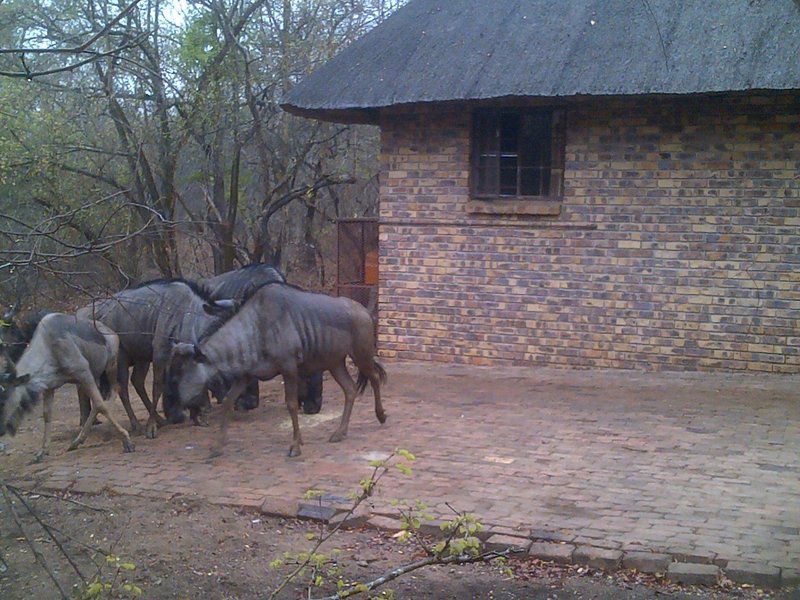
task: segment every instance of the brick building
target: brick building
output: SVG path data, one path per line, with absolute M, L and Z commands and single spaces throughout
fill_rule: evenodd
M 384 356 L 480 364 L 534 364 L 651 369 L 739 369 L 800 373 L 800 8 L 794 0 L 649 0 L 563 0 L 555 12 L 552 0 L 413 0 L 302 82 L 285 99 L 284 108 L 296 114 L 333 121 L 378 124 L 382 131 L 380 213 L 380 349 Z

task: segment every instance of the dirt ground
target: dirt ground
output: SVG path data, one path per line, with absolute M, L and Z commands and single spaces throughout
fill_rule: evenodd
M 266 599 L 287 571 L 271 569 L 269 563 L 287 551 L 296 552 L 310 548 L 309 536 L 320 531 L 318 525 L 308 522 L 266 518 L 258 514 L 183 497 L 162 500 L 116 495 L 66 496 L 84 504 L 33 494 L 26 497 L 42 519 L 73 539 L 63 544 L 88 579 L 98 571 L 91 559 L 98 556 L 80 544 L 98 547 L 137 567 L 132 571 L 122 571 L 122 577 L 141 588 L 144 598 L 185 599 L 193 598 L 246 599 Z M 476 565 L 454 568 L 439 567 L 416 572 L 389 584 L 399 598 L 456 598 L 529 599 L 696 598 L 798 598 L 796 590 L 770 594 L 747 588 L 722 587 L 716 589 L 682 588 L 630 572 L 609 576 L 583 568 L 546 566 L 531 560 L 511 561 L 515 576 L 510 578 L 500 566 Z M 7 600 L 58 598 L 56 589 L 39 566 L 13 522 L 7 504 L 0 505 L 0 597 Z M 341 551 L 338 561 L 346 579 L 361 582 L 416 558 L 412 548 L 374 530 L 340 531 L 330 543 Z M 22 519 L 30 536 L 37 541 L 50 563 L 56 566 L 59 579 L 72 594 L 79 594 L 79 579 L 28 515 Z M 306 598 L 303 588 L 288 588 L 280 598 Z M 112 581 L 115 569 L 105 565 L 102 572 L 105 581 Z M 334 586 L 327 586 L 317 592 L 332 592 Z M 24 508 L 16 501 L 17 512 L 24 514 Z

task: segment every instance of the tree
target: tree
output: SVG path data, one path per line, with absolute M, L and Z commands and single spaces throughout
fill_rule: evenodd
M 0 73 L 27 72 L 27 77 L 0 78 L 3 109 L 0 113 L 0 222 L 19 219 L 23 230 L 5 228 L 26 251 L 0 248 L 0 265 L 27 266 L 39 273 L 50 260 L 22 260 L 36 246 L 28 238 L 40 221 L 56 218 L 66 235 L 49 241 L 62 266 L 46 272 L 49 277 L 75 257 L 65 248 L 76 243 L 109 266 L 123 280 L 140 277 L 152 263 L 164 277 L 205 269 L 203 256 L 210 253 L 216 273 L 250 261 L 266 260 L 324 277 L 324 247 L 330 224 L 341 212 L 375 210 L 377 135 L 365 128 L 323 124 L 292 117 L 277 107 L 282 95 L 297 81 L 386 16 L 399 2 L 378 0 L 198 0 L 185 6 L 165 0 L 90 0 L 86 3 L 72 0 L 17 1 L 0 7 L 0 56 Z M 21 48 L 27 67 L 19 65 Z

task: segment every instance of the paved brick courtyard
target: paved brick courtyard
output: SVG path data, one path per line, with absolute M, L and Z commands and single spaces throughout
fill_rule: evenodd
M 390 379 L 384 398 L 390 421 L 381 427 L 374 418 L 369 395 L 357 402 L 348 440 L 338 444 L 327 443 L 341 412 L 341 393 L 332 381 L 326 382 L 325 405 L 320 415 L 301 417 L 305 451 L 300 459 L 287 459 L 291 428 L 283 405 L 280 381 L 263 385 L 261 408 L 235 417 L 226 454 L 210 463 L 206 459 L 218 412 L 212 414 L 212 430 L 185 425 L 164 429 L 156 441 L 136 437 L 137 452 L 126 455 L 107 425 L 98 426 L 85 447 L 71 453 L 63 453 L 78 418 L 72 389 L 65 389 L 58 404 L 65 413 L 57 422 L 53 452 L 40 466 L 27 464 L 41 436 L 41 417 L 27 419 L 22 435 L 9 441 L 0 469 L 16 478 L 50 488 L 88 492 L 108 490 L 166 498 L 179 494 L 195 494 L 213 501 L 293 514 L 302 493 L 313 486 L 343 496 L 369 471 L 368 461 L 400 445 L 418 455 L 414 476 L 387 479 L 375 510 L 387 510 L 390 497 L 418 498 L 475 512 L 486 523 L 531 530 L 538 536 L 625 550 L 656 550 L 702 559 L 743 560 L 781 567 L 785 576 L 796 575 L 800 559 L 800 376 L 720 375 L 506 368 L 492 370 L 473 367 L 404 363 L 387 365 Z

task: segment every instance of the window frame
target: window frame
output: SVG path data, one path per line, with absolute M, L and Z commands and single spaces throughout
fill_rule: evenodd
M 469 186 L 470 200 L 468 207 L 469 212 L 486 213 L 508 213 L 557 215 L 560 211 L 560 204 L 564 194 L 566 146 L 566 109 L 562 106 L 522 106 L 476 107 L 471 111 L 470 134 L 470 182 Z M 479 193 L 477 189 L 479 168 L 479 151 L 480 147 L 477 126 L 479 121 L 478 116 L 480 112 L 492 114 L 497 124 L 502 113 L 513 113 L 520 115 L 547 112 L 551 117 L 551 159 L 550 176 L 550 189 L 547 195 L 500 195 L 499 190 L 500 164 L 497 165 L 498 193 Z M 518 190 L 520 183 L 519 153 L 517 157 Z M 553 193 L 554 188 L 558 193 Z

